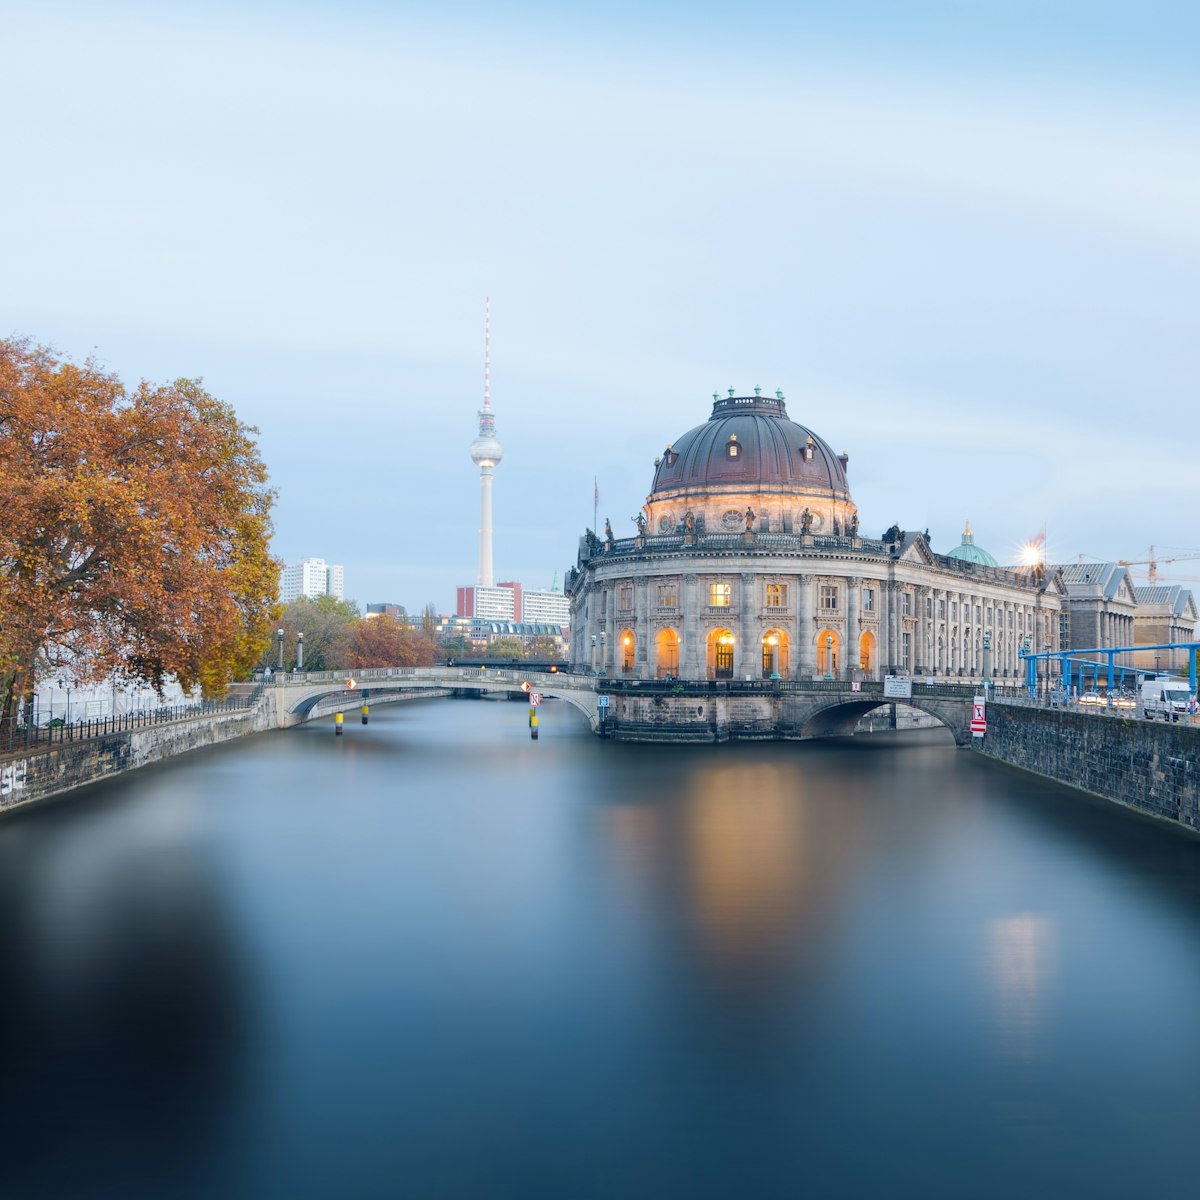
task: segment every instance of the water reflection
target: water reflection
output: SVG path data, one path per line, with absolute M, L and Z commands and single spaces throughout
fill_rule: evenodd
M 994 918 L 989 927 L 987 965 L 999 1051 L 1009 1059 L 1027 1062 L 1033 1061 L 1054 1033 L 1048 1022 L 1059 963 L 1056 922 L 1045 914 L 1025 913 Z

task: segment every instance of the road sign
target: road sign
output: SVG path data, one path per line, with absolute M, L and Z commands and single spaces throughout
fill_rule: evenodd
M 530 707 L 537 707 L 540 703 L 542 698 L 540 693 L 536 691 L 531 691 L 528 696 Z
M 598 708 L 608 708 L 610 705 L 610 697 L 607 695 L 598 695 L 597 700 L 597 704 Z
M 984 696 L 975 696 L 973 702 L 972 717 L 970 726 L 972 737 L 983 737 L 986 732 L 986 720 L 985 711 L 986 701 Z
M 851 681 L 851 692 L 861 692 L 861 681 Z

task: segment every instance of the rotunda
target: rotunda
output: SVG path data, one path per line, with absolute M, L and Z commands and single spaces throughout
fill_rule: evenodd
M 836 454 L 817 433 L 788 417 L 783 394 L 738 396 L 714 396 L 709 418 L 668 444 L 655 461 L 654 478 L 631 537 L 617 538 L 606 520 L 604 538 L 587 529 L 566 582 L 571 602 L 571 660 L 576 668 L 626 678 L 735 679 L 876 679 L 887 673 L 936 679 L 1019 677 L 1020 647 L 1057 648 L 1063 588 L 1059 575 L 998 566 L 967 530 L 957 554 L 934 554 L 926 535 L 892 526 L 881 537 L 864 537 L 847 480 L 847 454 Z

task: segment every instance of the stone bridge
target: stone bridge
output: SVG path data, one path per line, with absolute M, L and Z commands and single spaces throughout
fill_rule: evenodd
M 865 681 L 857 685 L 837 680 L 781 681 L 660 681 L 624 680 L 562 672 L 529 674 L 517 668 L 432 667 L 428 668 L 372 668 L 354 672 L 292 673 L 273 677 L 277 724 L 287 726 L 342 711 L 352 715 L 365 701 L 372 706 L 434 696 L 488 693 L 517 696 L 526 680 L 544 697 L 559 699 L 581 710 L 595 732 L 622 740 L 666 742 L 724 741 L 731 738 L 790 739 L 851 735 L 864 715 L 894 701 L 884 696 L 882 682 Z M 916 684 L 911 699 L 896 700 L 928 714 L 948 728 L 960 746 L 970 740 L 969 725 L 976 684 Z M 599 697 L 606 696 L 609 704 L 602 708 Z

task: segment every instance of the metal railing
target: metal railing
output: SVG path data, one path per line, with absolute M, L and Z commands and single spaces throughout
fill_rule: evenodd
M 166 723 L 190 721 L 224 712 L 240 712 L 254 707 L 263 692 L 261 685 L 248 694 L 229 697 L 220 701 L 203 701 L 187 704 L 166 706 L 118 715 L 67 722 L 58 717 L 44 724 L 34 725 L 13 717 L 0 719 L 0 754 L 22 753 Z

